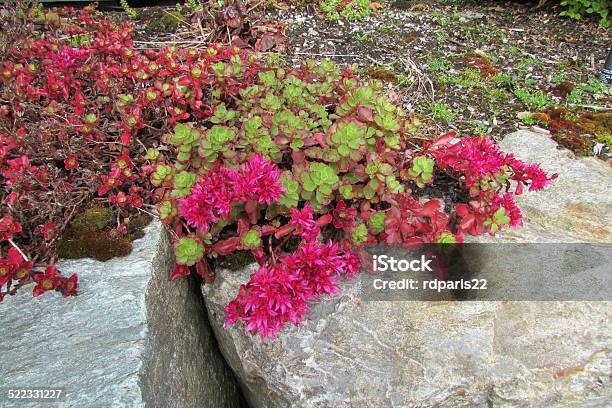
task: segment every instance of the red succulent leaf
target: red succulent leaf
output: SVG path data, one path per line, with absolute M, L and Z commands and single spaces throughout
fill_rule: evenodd
M 448 132 L 437 139 L 431 144 L 426 148 L 428 149 L 437 148 L 437 147 L 449 145 L 449 144 L 456 136 L 456 132 Z
M 421 216 L 432 217 L 440 208 L 441 204 L 439 200 L 435 199 L 431 200 L 430 200 L 423 205 L 421 209 L 417 210 L 415 214 L 419 216 Z
M 357 115 L 359 119 L 360 120 L 364 122 L 372 122 L 373 120 L 373 110 L 370 108 L 362 106 L 360 106 L 357 111 Z
M 254 200 L 249 200 L 245 205 L 245 211 L 248 217 L 251 224 L 257 224 L 257 223 L 261 217 L 261 213 L 258 202 Z
M 241 247 L 240 237 L 232 237 L 227 239 L 216 242 L 212 247 L 213 251 L 217 253 L 222 256 L 228 255 Z
M 184 265 L 175 264 L 174 268 L 170 276 L 171 281 L 175 281 L 179 279 L 183 276 L 187 276 L 190 274 L 190 270 L 188 266 Z
M 65 279 L 61 285 L 60 290 L 62 292 L 62 296 L 66 298 L 77 295 L 78 283 L 78 278 L 77 274 L 72 274 L 69 278 Z
M 279 239 L 280 238 L 284 237 L 290 234 L 295 230 L 295 226 L 290 224 L 287 224 L 277 228 L 275 234 L 275 238 Z
M 37 297 L 44 293 L 48 291 L 57 289 L 60 286 L 61 282 L 60 278 L 54 265 L 52 264 L 45 269 L 44 273 L 38 273 L 34 275 L 34 279 L 37 285 L 33 289 L 33 296 Z
M 329 224 L 332 220 L 332 215 L 328 214 L 325 214 L 317 219 L 315 222 L 315 226 L 319 228 L 321 228 Z
M 75 169 L 79 167 L 79 163 L 77 157 L 73 155 L 69 156 L 64 160 L 65 168 L 69 171 Z

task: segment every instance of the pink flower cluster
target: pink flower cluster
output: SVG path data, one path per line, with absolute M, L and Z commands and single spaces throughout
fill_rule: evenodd
M 265 161 L 261 154 L 250 157 L 243 167 L 242 172 L 230 171 L 229 176 L 232 180 L 232 188 L 240 201 L 247 202 L 251 200 L 268 204 L 276 202 L 283 190 L 279 182 L 280 174 L 280 169 L 272 163 Z
M 294 234 L 304 239 L 309 240 L 315 239 L 319 231 L 315 224 L 312 208 L 308 202 L 301 210 L 294 208 L 291 211 L 291 216 L 289 224 L 290 227 L 294 228 Z
M 180 214 L 186 221 L 188 225 L 193 226 L 204 231 L 208 231 L 210 223 L 216 222 L 220 220 L 227 220 L 231 211 L 231 204 L 234 195 L 231 190 L 231 181 L 226 174 L 226 170 L 218 166 L 205 175 L 201 176 L 200 180 L 195 183 L 191 189 L 191 194 L 179 200 L 179 208 Z
M 260 333 L 263 342 L 268 337 L 275 337 L 277 333 L 287 322 L 297 326 L 305 317 L 310 307 L 308 301 L 318 301 L 323 294 L 331 295 L 338 291 L 338 277 L 342 275 L 346 278 L 354 277 L 359 269 L 359 259 L 355 254 L 341 249 L 338 244 L 330 243 L 325 245 L 317 241 L 303 241 L 296 252 L 283 258 L 280 263 L 271 266 L 265 265 L 252 275 L 246 285 L 242 285 L 236 298 L 225 307 L 227 327 L 241 319 L 245 324 L 246 330 L 253 334 Z
M 527 182 L 530 181 L 529 191 L 538 191 L 551 184 L 552 180 L 558 177 L 556 173 L 549 178 L 543 169 L 537 164 L 528 164 L 518 160 L 514 160 L 510 166 L 514 173 L 511 179 L 519 182 L 516 193 L 521 195 L 522 189 L 522 185 Z
M 188 225 L 193 226 L 203 231 L 208 231 L 211 223 L 223 220 L 228 221 L 232 208 L 232 202 L 247 202 L 252 200 L 261 203 L 269 204 L 277 201 L 282 193 L 283 189 L 279 180 L 280 176 L 280 171 L 277 166 L 264 160 L 260 154 L 249 158 L 240 171 L 233 170 L 219 165 L 199 179 L 191 189 L 191 194 L 179 200 L 179 213 L 186 221 Z
M 516 159 L 513 154 L 504 153 L 490 138 L 482 136 L 474 138 L 462 137 L 454 144 L 447 143 L 435 144 L 428 152 L 434 157 L 441 168 L 451 168 L 462 173 L 465 177 L 467 188 L 471 188 L 482 180 L 490 176 L 497 176 L 504 172 L 504 167 L 508 166 L 512 173 L 511 179 L 519 182 L 517 189 L 517 194 L 522 193 L 522 185 L 531 180 L 530 191 L 540 190 L 550 184 L 555 175 L 549 178 L 543 170 L 536 164 L 529 165 Z
M 68 46 L 64 46 L 58 51 L 53 51 L 48 54 L 48 59 L 47 63 L 53 66 L 57 69 L 69 73 L 75 71 L 88 57 L 90 52 L 88 50 L 80 48 L 75 48 Z
M 359 272 L 360 264 L 358 256 L 335 243 L 324 244 L 316 240 L 319 228 L 313 218 L 312 208 L 307 204 L 301 211 L 293 210 L 291 223 L 296 229 L 296 234 L 304 238 L 296 252 L 281 258 L 280 262 L 273 265 L 264 265 L 250 277 L 249 282 L 241 287 L 236 298 L 225 307 L 226 314 L 226 326 L 232 325 L 240 319 L 245 323 L 247 331 L 253 334 L 260 333 L 263 342 L 267 337 L 275 337 L 277 333 L 287 322 L 297 326 L 305 317 L 310 307 L 308 302 L 319 300 L 322 295 L 332 295 L 339 290 L 338 283 L 339 277 L 352 278 Z

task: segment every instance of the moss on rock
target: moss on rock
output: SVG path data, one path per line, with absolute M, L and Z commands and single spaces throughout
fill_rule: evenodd
M 176 30 L 180 24 L 187 22 L 186 18 L 178 11 L 174 10 L 176 11 L 171 11 L 164 14 L 159 21 L 159 23 L 162 27 L 167 29 Z
M 116 230 L 112 228 L 113 213 L 111 208 L 92 208 L 76 216 L 60 237 L 57 244 L 58 257 L 68 259 L 91 258 L 101 261 L 106 261 L 115 257 L 127 256 L 133 250 L 131 241 L 144 237 L 144 228 L 153 220 L 150 216 L 143 214 L 136 214 L 125 221 L 128 233 L 124 236 L 116 236 Z
M 96 231 L 79 224 L 71 224 L 64 232 L 57 245 L 58 254 L 61 258 L 70 259 L 75 259 L 89 257 L 101 261 L 106 261 L 112 258 L 117 257 L 126 256 L 130 254 L 132 249 L 132 244 L 129 238 L 125 238 L 113 237 L 107 232 Z
M 129 233 L 129 239 L 133 241 L 133 240 L 141 238 L 144 236 L 144 228 L 152 221 L 152 217 L 145 214 L 137 214 L 137 215 L 130 217 L 129 221 L 127 225 L 128 235 Z
M 112 221 L 112 210 L 109 208 L 91 208 L 76 216 L 71 223 L 73 225 L 79 225 L 89 229 L 93 231 L 102 231 L 106 228 L 111 225 Z

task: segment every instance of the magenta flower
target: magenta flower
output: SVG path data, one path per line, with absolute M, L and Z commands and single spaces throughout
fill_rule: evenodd
M 318 235 L 319 231 L 315 224 L 313 210 L 309 202 L 300 210 L 293 208 L 291 210 L 291 218 L 289 225 L 293 226 L 296 230 L 295 231 L 296 235 L 306 239 L 314 239 Z
M 48 59 L 52 62 L 56 69 L 58 69 L 64 72 L 71 72 L 78 68 L 79 64 L 88 58 L 88 51 L 79 48 L 75 48 L 67 46 L 63 46 L 59 51 L 53 51 L 48 54 Z
M 512 171 L 511 179 L 524 184 L 531 182 L 530 191 L 539 190 L 550 184 L 557 175 L 548 176 L 537 164 L 528 164 L 516 159 L 514 155 L 501 151 L 497 145 L 488 137 L 479 137 L 475 138 L 463 137 L 453 144 L 437 145 L 428 152 L 435 158 L 441 168 L 449 167 L 456 171 L 463 173 L 467 189 L 472 187 L 490 176 L 496 176 L 506 171 L 505 165 Z M 518 187 L 517 195 L 523 188 Z
M 232 209 L 232 203 L 254 201 L 269 204 L 278 200 L 283 190 L 279 181 L 280 171 L 276 165 L 263 160 L 261 155 L 250 157 L 241 172 L 217 165 L 192 186 L 190 195 L 179 199 L 179 213 L 186 220 L 187 224 L 205 231 L 209 230 L 210 224 L 222 220 L 228 220 Z
M 515 174 L 511 179 L 521 182 L 526 182 L 531 181 L 529 189 L 531 191 L 538 191 L 551 184 L 552 180 L 558 177 L 556 173 L 549 178 L 544 170 L 536 164 L 527 164 L 518 160 L 514 160 L 510 165 Z
M 281 263 L 271 266 L 264 266 L 252 275 L 248 283 L 240 288 L 237 297 L 226 306 L 226 327 L 235 324 L 238 320 L 242 320 L 251 334 L 260 333 L 263 342 L 268 337 L 274 337 L 287 322 L 297 326 L 304 319 L 309 309 L 308 301 L 318 301 L 321 295 L 330 295 L 339 291 L 338 283 L 339 277 L 350 278 L 358 273 L 360 265 L 358 257 L 354 254 L 344 250 L 337 244 L 331 243 L 324 245 L 317 241 L 312 240 L 302 242 L 295 253 L 282 258 Z
M 234 190 L 240 201 L 247 201 L 254 200 L 260 203 L 264 203 L 269 204 L 277 201 L 284 190 L 279 181 L 280 175 L 280 171 L 277 166 L 264 160 L 261 154 L 249 157 L 247 163 L 245 163 L 241 172 L 232 174 L 232 179 L 234 183 Z
M 263 342 L 268 337 L 273 338 L 282 327 L 288 322 L 297 325 L 305 318 L 309 308 L 307 301 L 309 296 L 308 289 L 299 279 L 296 275 L 288 273 L 287 269 L 283 264 L 278 264 L 273 267 L 263 266 L 251 276 L 247 285 L 241 286 L 238 296 L 225 307 L 226 314 L 226 326 L 232 325 L 239 319 L 243 321 L 247 330 L 252 334 L 260 333 Z
M 217 167 L 202 177 L 194 185 L 191 189 L 191 194 L 178 200 L 180 214 L 186 221 L 188 225 L 193 226 L 204 231 L 208 231 L 211 223 L 221 220 L 228 220 L 232 209 L 231 205 L 234 195 L 231 189 L 232 183 L 230 179 L 226 176 L 228 173 Z
M 466 179 L 466 187 L 470 188 L 480 180 L 490 175 L 496 175 L 513 157 L 503 152 L 494 144 L 492 140 L 486 137 L 471 138 L 467 137 L 462 137 L 454 144 L 446 148 L 433 151 L 433 154 L 441 167 L 450 167 L 457 171 L 464 172 Z

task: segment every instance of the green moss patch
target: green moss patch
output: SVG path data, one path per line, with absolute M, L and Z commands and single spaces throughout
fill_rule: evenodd
M 110 236 L 108 233 L 95 231 L 80 225 L 71 225 L 65 231 L 58 243 L 58 255 L 62 258 L 68 259 L 91 258 L 101 261 L 106 261 L 115 257 L 127 256 L 131 253 L 132 247 L 131 241 L 127 238 L 118 238 Z
M 112 210 L 109 208 L 91 208 L 76 216 L 71 224 L 85 227 L 94 231 L 101 231 L 105 229 L 111 225 L 112 221 Z
M 144 236 L 144 227 L 149 224 L 152 218 L 141 213 L 125 220 L 127 234 L 120 236 L 113 225 L 113 211 L 109 208 L 92 208 L 76 216 L 59 239 L 57 245 L 58 257 L 67 259 L 92 258 L 101 261 L 106 261 L 115 257 L 128 256 L 132 250 L 132 241 Z

